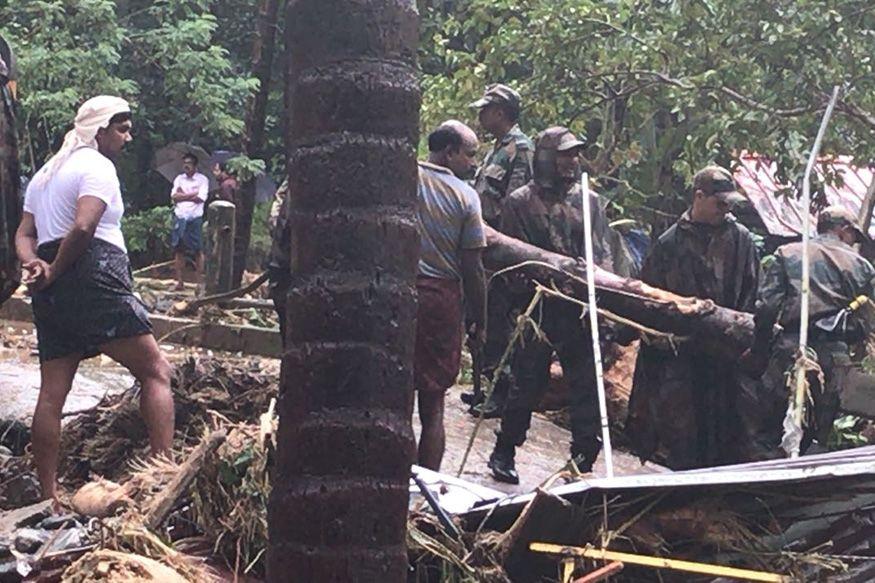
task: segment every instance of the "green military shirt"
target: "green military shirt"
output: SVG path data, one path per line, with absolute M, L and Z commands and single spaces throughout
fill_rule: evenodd
M 478 170 L 474 186 L 480 196 L 483 219 L 493 227 L 497 226 L 502 201 L 509 194 L 528 183 L 532 176 L 532 170 L 534 147 L 533 143 L 521 130 L 518 125 L 514 125 L 504 137 L 497 142 Z
M 841 241 L 837 236 L 827 233 L 813 238 L 809 243 L 810 286 L 809 303 L 810 323 L 834 315 L 846 308 L 857 296 L 864 295 L 872 298 L 875 279 L 875 268 L 852 247 Z M 801 306 L 802 268 L 802 242 L 783 245 L 775 253 L 775 260 L 766 271 L 759 293 L 756 313 L 757 337 L 762 345 L 765 336 L 770 336 L 773 324 L 778 321 L 786 330 L 798 330 Z

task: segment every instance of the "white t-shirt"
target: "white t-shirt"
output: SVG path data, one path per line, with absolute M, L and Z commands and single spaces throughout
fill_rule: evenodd
M 32 179 L 26 191 L 23 210 L 34 215 L 39 245 L 61 239 L 67 235 L 74 224 L 78 199 L 83 196 L 93 196 L 106 203 L 106 208 L 96 228 L 94 237 L 112 244 L 126 252 L 126 247 L 120 225 L 124 210 L 119 181 L 114 163 L 95 149 L 84 147 L 74 151 L 45 185 L 37 187 Z
M 204 203 L 206 202 L 209 190 L 209 183 L 207 177 L 200 173 L 196 172 L 190 177 L 183 173 L 179 175 L 174 179 L 171 191 L 171 196 L 180 188 L 184 194 L 198 194 L 199 201 L 189 201 L 175 202 L 175 214 L 178 218 L 189 219 L 197 218 L 202 216 L 204 212 Z

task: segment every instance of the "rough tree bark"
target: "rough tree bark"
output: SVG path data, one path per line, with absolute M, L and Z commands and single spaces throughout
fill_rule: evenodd
M 415 452 L 412 428 L 412 353 L 416 312 L 414 285 L 419 246 L 414 210 L 417 178 L 416 157 L 420 96 L 415 65 L 419 22 L 413 0 L 295 0 L 287 11 L 287 48 L 290 61 L 286 98 L 290 114 L 286 137 L 290 186 L 291 270 L 293 277 L 287 300 L 288 348 L 284 355 L 280 395 L 277 463 L 269 509 L 270 543 L 267 578 L 272 581 L 405 581 L 407 568 L 405 542 L 409 471 Z
M 259 88 L 247 105 L 246 120 L 246 130 L 243 140 L 243 152 L 251 159 L 262 158 L 265 137 L 266 109 L 270 88 L 274 58 L 279 9 L 285 5 L 285 0 L 260 0 L 253 41 L 251 59 L 253 76 L 259 80 Z M 252 179 L 241 182 L 237 206 L 236 231 L 234 246 L 234 267 L 232 287 L 239 286 L 246 266 L 246 260 L 251 239 L 251 230 L 256 192 L 256 180 Z
M 620 277 L 596 266 L 596 281 L 599 308 L 603 308 L 650 328 L 680 336 L 690 336 L 701 350 L 721 357 L 736 358 L 752 343 L 754 326 L 753 315 L 717 306 L 713 301 L 680 296 L 648 285 L 638 280 Z M 534 264 L 522 268 L 526 275 L 548 286 L 551 281 L 562 291 L 578 298 L 586 298 L 585 263 L 563 255 L 546 251 L 486 227 L 488 248 L 483 260 L 491 270 L 496 270 L 529 261 L 545 264 L 557 269 Z M 563 271 L 570 275 L 562 275 L 556 269 Z
M 9 298 L 19 285 L 20 271 L 14 244 L 14 235 L 20 220 L 19 190 L 20 188 L 18 146 L 12 100 L 12 96 L 6 84 L 5 62 L 0 67 L 0 305 Z

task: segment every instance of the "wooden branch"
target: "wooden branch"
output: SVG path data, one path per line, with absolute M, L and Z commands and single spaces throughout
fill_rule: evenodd
M 174 264 L 175 260 L 166 261 L 149 265 L 145 267 L 138 269 L 132 272 L 132 276 L 136 277 L 148 272 L 170 266 Z
M 207 457 L 214 454 L 219 447 L 227 439 L 227 430 L 219 429 L 208 435 L 192 452 L 186 460 L 180 467 L 178 472 L 169 485 L 152 499 L 144 523 L 150 530 L 157 531 L 167 518 L 180 497 L 185 493 L 202 467 Z
M 837 109 L 861 122 L 870 128 L 875 129 L 875 115 L 871 114 L 852 104 L 844 101 L 839 101 L 837 104 Z
M 181 301 L 174 305 L 174 312 L 178 314 L 186 313 L 206 304 L 215 303 L 239 297 L 255 290 L 268 280 L 269 275 L 266 271 L 248 285 L 223 293 L 203 297 L 188 301 Z
M 222 306 L 231 309 L 245 309 L 250 308 L 266 310 L 274 310 L 274 304 L 272 300 L 258 299 L 235 298 L 222 303 Z
M 715 356 L 734 359 L 752 344 L 754 330 L 753 315 L 718 306 L 713 301 L 682 296 L 650 286 L 640 281 L 618 276 L 596 266 L 595 278 L 598 295 L 598 306 L 649 328 L 690 338 L 690 345 Z M 585 266 L 583 261 L 547 251 L 500 233 L 486 226 L 487 247 L 483 262 L 493 271 L 524 264 L 520 269 L 527 277 L 543 282 L 553 281 L 559 289 L 570 296 L 586 297 Z
M 818 112 L 826 108 L 826 96 L 820 104 L 790 108 L 777 108 L 761 102 L 742 94 L 736 90 L 722 85 L 708 85 L 698 86 L 677 78 L 672 77 L 663 72 L 646 70 L 631 70 L 629 71 L 614 71 L 590 76 L 589 79 L 613 76 L 647 76 L 661 83 L 674 86 L 687 91 L 700 90 L 712 90 L 717 91 L 735 101 L 753 109 L 779 117 L 796 117 L 807 114 Z M 836 106 L 837 110 L 875 130 L 875 114 L 870 113 L 851 103 L 840 100 Z

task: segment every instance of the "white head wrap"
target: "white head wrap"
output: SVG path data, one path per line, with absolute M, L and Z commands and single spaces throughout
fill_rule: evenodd
M 120 97 L 101 95 L 88 100 L 81 105 L 77 113 L 74 123 L 74 128 L 67 133 L 61 147 L 57 153 L 53 155 L 34 177 L 33 182 L 37 185 L 45 185 L 75 150 L 85 147 L 97 149 L 96 135 L 99 129 L 108 127 L 112 117 L 121 113 L 130 113 L 130 107 L 128 102 Z

